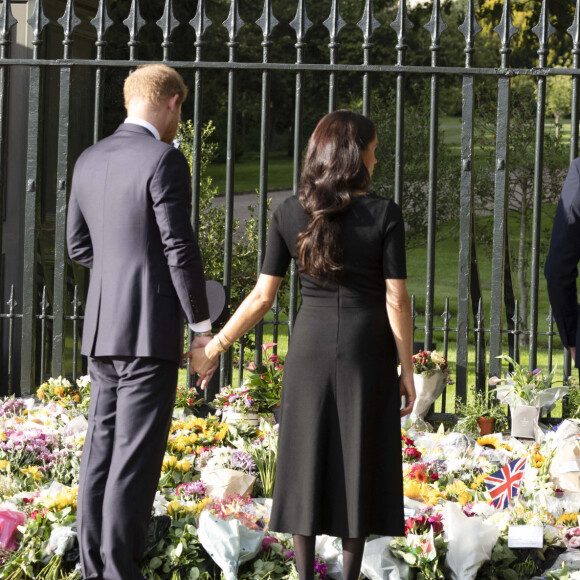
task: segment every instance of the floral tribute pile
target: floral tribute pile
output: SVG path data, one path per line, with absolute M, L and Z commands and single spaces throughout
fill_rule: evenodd
M 372 580 L 423 579 L 580 579 L 580 422 L 567 420 L 528 442 L 496 434 L 477 439 L 455 432 L 422 433 L 415 426 L 401 433 L 406 520 L 404 537 L 369 537 L 362 565 L 363 576 Z M 277 427 L 271 418 L 263 416 L 257 429 L 244 422 L 228 425 L 215 416 L 200 418 L 191 413 L 198 406 L 193 392 L 182 392 L 172 424 L 152 515 L 147 548 L 141 567 L 146 578 L 163 580 L 208 579 L 298 579 L 290 536 L 269 532 L 268 526 L 277 455 Z M 64 378 L 52 379 L 38 389 L 37 398 L 25 399 L 9 398 L 0 402 L 0 577 L 11 579 L 80 579 L 76 530 L 76 507 L 79 464 L 87 426 L 86 416 L 91 381 L 85 376 L 72 385 Z M 317 539 L 316 578 L 341 578 L 340 540 L 324 536 Z

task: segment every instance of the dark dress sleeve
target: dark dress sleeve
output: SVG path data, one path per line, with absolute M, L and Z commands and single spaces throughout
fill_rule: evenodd
M 284 238 L 282 212 L 283 204 L 277 208 L 273 215 L 270 223 L 267 241 L 266 255 L 260 273 L 273 276 L 284 277 L 292 258 L 291 254 Z
M 393 201 L 389 201 L 386 214 L 385 235 L 383 245 L 383 277 L 386 279 L 407 279 L 406 267 L 405 244 L 405 235 L 404 222 L 401 210 Z

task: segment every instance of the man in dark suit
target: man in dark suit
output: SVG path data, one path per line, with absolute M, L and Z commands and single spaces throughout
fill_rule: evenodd
M 580 259 L 580 158 L 573 161 L 564 184 L 555 215 L 549 253 L 546 259 L 545 274 L 552 311 L 564 346 L 569 348 L 576 367 L 580 367 L 580 361 L 575 347 L 580 339 L 580 328 L 578 312 L 579 308 L 577 294 L 578 263 Z
M 210 340 L 211 331 L 200 252 L 191 225 L 191 194 L 189 166 L 183 154 L 172 146 L 187 90 L 179 73 L 162 64 L 140 67 L 125 80 L 124 93 L 128 117 L 114 134 L 91 147 L 80 156 L 74 170 L 68 214 L 67 239 L 70 258 L 92 270 L 84 321 L 82 353 L 88 357 L 91 388 L 89 426 L 82 456 L 78 497 L 78 533 L 84 579 L 122 580 L 142 579 L 138 564 L 144 552 L 147 529 L 167 441 L 173 409 L 179 364 L 183 355 L 183 314 L 196 334 L 192 346 L 201 347 Z

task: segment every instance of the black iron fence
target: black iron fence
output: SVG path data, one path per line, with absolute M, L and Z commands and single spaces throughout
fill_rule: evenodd
M 259 225 L 258 272 L 265 252 L 271 123 L 272 74 L 292 79 L 293 102 L 292 139 L 294 193 L 298 185 L 306 113 L 324 113 L 320 103 L 304 102 L 306 83 L 328 82 L 328 111 L 338 107 L 341 74 L 360 84 L 347 90 L 359 92 L 362 113 L 371 114 L 371 81 L 387 75 L 396 87 L 393 195 L 405 213 L 406 92 L 408 80 L 417 77 L 429 79 L 430 102 L 428 179 L 425 187 L 426 207 L 425 311 L 419 316 L 414 307 L 415 337 L 428 346 L 436 339 L 444 341 L 440 350 L 455 359 L 456 395 L 465 398 L 469 381 L 484 389 L 488 375 L 502 372 L 497 356 L 507 351 L 519 361 L 521 336 L 527 337 L 529 367 L 536 367 L 539 337 L 545 336 L 550 367 L 559 344 L 552 320 L 539 323 L 540 249 L 547 78 L 564 75 L 571 78 L 570 160 L 578 154 L 578 84 L 580 80 L 580 0 L 576 2 L 575 17 L 570 29 L 572 63 L 570 68 L 547 68 L 548 44 L 553 31 L 546 0 L 542 0 L 538 23 L 532 30 L 538 39 L 537 62 L 531 69 L 510 67 L 511 38 L 516 34 L 510 0 L 504 0 L 501 20 L 495 29 L 500 41 L 497 66 L 474 67 L 475 39 L 481 28 L 476 17 L 474 0 L 459 0 L 465 17 L 459 29 L 464 37 L 464 66 L 442 66 L 444 21 L 439 0 L 432 1 L 431 19 L 425 26 L 430 37 L 430 64 L 407 64 L 407 39 L 411 24 L 406 0 L 398 1 L 391 26 L 396 36 L 393 63 L 373 63 L 373 38 L 380 24 L 375 15 L 372 0 L 360 0 L 359 64 L 339 62 L 338 50 L 347 33 L 352 45 L 356 27 L 345 28 L 338 0 L 328 0 L 330 14 L 323 24 L 328 30 L 328 62 L 305 61 L 310 26 L 305 0 L 297 0 L 295 18 L 285 27 L 293 62 L 272 62 L 273 30 L 280 24 L 274 16 L 273 0 L 265 0 L 260 19 L 262 61 L 240 63 L 238 37 L 243 25 L 237 0 L 231 0 L 226 21 L 228 59 L 215 61 L 205 50 L 211 24 L 204 0 L 198 0 L 194 17 L 187 23 L 176 20 L 173 1 L 165 0 L 162 17 L 155 23 L 162 33 L 162 61 L 192 75 L 193 163 L 193 225 L 199 225 L 201 131 L 203 123 L 204 76 L 210 72 L 227 76 L 225 151 L 226 160 L 224 265 L 223 282 L 229 296 L 232 279 L 232 240 L 235 185 L 238 82 L 241 74 L 261 75 L 259 146 L 258 221 Z M 126 71 L 151 59 L 140 59 L 142 29 L 155 25 L 142 19 L 139 0 L 132 0 L 125 20 L 128 58 L 107 59 L 111 27 L 121 25 L 110 18 L 106 2 L 62 2 L 57 20 L 46 17 L 42 0 L 30 1 L 28 22 L 14 18 L 13 11 L 23 3 L 4 0 L 0 13 L 0 178 L 2 262 L 0 289 L 3 293 L 0 314 L 3 350 L 0 393 L 29 393 L 47 376 L 70 375 L 73 379 L 83 371 L 79 342 L 87 274 L 71 266 L 66 257 L 65 220 L 72 165 L 82 149 L 103 136 L 108 71 Z M 529 303 L 521 313 L 513 290 L 508 227 L 508 177 L 513 168 L 509 160 L 510 104 L 515 77 L 532 77 L 536 85 L 536 111 L 535 154 Z M 445 76 L 461 83 L 461 136 L 457 170 L 460 174 L 458 197 L 458 257 L 456 311 L 452 312 L 447 298 L 442 325 L 437 324 L 435 281 L 438 184 L 438 145 L 440 141 L 440 82 Z M 491 276 L 489 291 L 481 283 L 476 255 L 474 185 L 474 118 L 477 83 L 484 78 L 496 82 L 496 119 Z M 190 59 L 172 60 L 177 28 L 195 33 Z M 295 266 L 291 266 L 287 328 L 291 334 L 299 300 Z M 220 385 L 230 381 L 233 357 L 231 352 L 220 364 Z M 256 359 L 260 358 L 263 324 L 255 329 Z M 20 46 L 18 33 L 27 29 L 31 39 L 29 48 Z M 15 145 L 15 123 L 20 119 L 20 140 L 26 135 L 26 145 Z M 563 352 L 563 376 L 570 374 L 570 354 Z M 454 406 L 444 398 L 440 416 L 454 412 Z M 20 147 L 20 165 L 9 157 Z M 50 216 L 52 236 L 42 231 Z M 24 90 L 14 90 L 22 78 Z M 56 137 L 46 145 L 49 133 Z

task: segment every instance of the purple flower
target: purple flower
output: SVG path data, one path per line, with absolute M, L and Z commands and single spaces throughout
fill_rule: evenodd
M 542 369 L 540 368 L 536 368 L 536 369 L 532 371 L 532 376 L 536 376 L 538 374 L 542 372 Z

